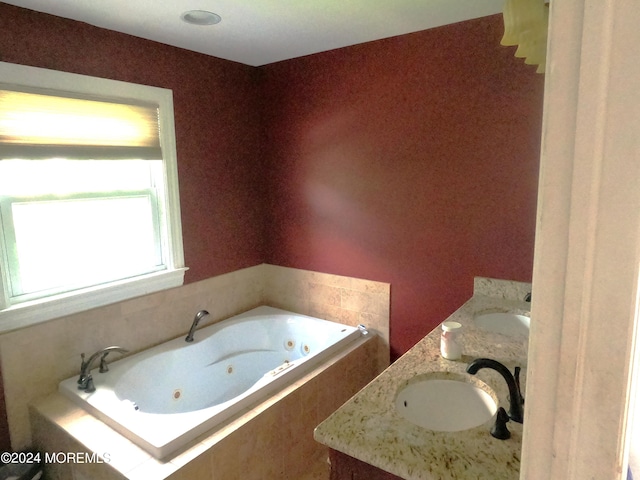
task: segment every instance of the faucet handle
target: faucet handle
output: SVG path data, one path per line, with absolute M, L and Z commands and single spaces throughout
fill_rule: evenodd
M 95 355 L 102 353 L 100 361 L 99 373 L 104 373 L 109 371 L 106 361 L 107 356 L 110 352 L 115 351 L 122 354 L 130 352 L 128 350 L 121 347 L 115 346 L 110 346 L 96 353 Z
M 78 385 L 84 385 L 86 376 L 84 373 L 86 367 L 85 358 L 85 354 L 81 352 L 80 357 L 81 355 L 81 360 L 80 375 L 77 381 Z
M 503 407 L 499 407 L 497 414 L 495 423 L 492 427 L 490 431 L 491 435 L 495 438 L 503 440 L 509 439 L 511 435 L 509 430 L 507 428 L 506 423 L 510 420 L 508 415 Z
M 106 358 L 109 353 L 108 351 L 101 356 L 100 363 L 99 372 L 102 373 L 108 372 L 109 370 L 108 366 L 106 362 Z

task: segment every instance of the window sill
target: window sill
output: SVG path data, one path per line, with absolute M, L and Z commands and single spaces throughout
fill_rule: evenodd
M 184 279 L 184 274 L 187 268 L 180 268 L 169 271 L 163 271 L 135 278 L 112 283 L 108 286 L 98 286 L 48 298 L 14 305 L 0 311 L 0 334 L 41 323 L 50 320 L 133 298 L 167 289 L 182 286 Z

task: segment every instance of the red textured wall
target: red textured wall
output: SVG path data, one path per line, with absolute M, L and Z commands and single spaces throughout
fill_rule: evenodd
M 186 264 L 190 268 L 185 277 L 188 283 L 260 263 L 263 259 L 262 242 L 262 186 L 259 150 L 261 140 L 257 83 L 258 69 L 95 27 L 85 24 L 0 3 L 0 61 L 34 66 L 173 89 L 181 210 Z
M 391 282 L 391 345 L 394 356 L 405 352 L 471 296 L 474 275 L 530 282 L 532 270 L 539 149 L 544 77 L 513 57 L 513 49 L 499 46 L 503 23 L 499 15 L 269 65 L 264 68 L 270 188 L 267 263 Z

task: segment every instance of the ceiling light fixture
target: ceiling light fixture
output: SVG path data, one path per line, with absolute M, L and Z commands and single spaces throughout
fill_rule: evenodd
M 187 23 L 195 25 L 199 25 L 204 26 L 217 24 L 221 21 L 221 17 L 213 12 L 202 10 L 192 10 L 184 12 L 181 16 L 181 19 Z

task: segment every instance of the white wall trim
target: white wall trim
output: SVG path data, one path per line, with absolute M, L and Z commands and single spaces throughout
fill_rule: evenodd
M 626 475 L 624 454 L 631 359 L 633 355 L 640 257 L 640 151 L 637 139 L 640 135 L 640 67 L 634 54 L 640 41 L 640 12 L 634 2 L 623 0 L 572 0 L 551 3 L 551 9 L 535 255 L 534 261 L 532 319 L 521 479 L 550 479 L 622 478 Z

